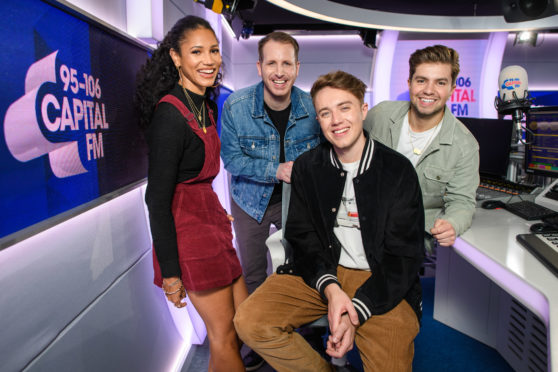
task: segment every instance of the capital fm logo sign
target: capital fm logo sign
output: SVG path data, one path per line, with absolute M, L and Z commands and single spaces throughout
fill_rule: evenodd
M 504 80 L 501 86 L 501 89 L 504 90 L 513 90 L 513 89 L 521 87 L 521 82 L 520 78 L 511 78 Z
M 110 128 L 106 118 L 105 104 L 101 101 L 102 91 L 99 79 L 63 64 L 56 65 L 58 50 L 32 64 L 28 69 L 25 80 L 25 94 L 8 107 L 4 121 L 4 133 L 8 149 L 14 158 L 23 163 L 47 155 L 55 177 L 64 178 L 88 172 L 80 156 L 80 144 L 85 147 L 86 158 L 88 162 L 104 157 L 103 132 Z M 82 139 L 63 142 L 51 142 L 45 134 L 54 137 L 63 137 L 73 133 Z

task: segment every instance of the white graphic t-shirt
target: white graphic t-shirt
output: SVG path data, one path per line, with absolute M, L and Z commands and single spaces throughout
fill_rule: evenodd
M 357 173 L 360 160 L 352 163 L 342 163 L 343 167 L 347 174 L 342 200 L 338 209 L 336 224 L 334 228 L 334 232 L 342 246 L 339 262 L 339 264 L 345 267 L 350 268 L 371 271 L 365 255 L 360 228 L 360 224 L 358 216 L 358 211 L 355 196 L 353 180 Z
M 417 133 L 412 131 L 409 127 L 408 114 L 405 117 L 402 127 L 397 147 L 397 151 L 407 157 L 415 167 L 423 152 L 424 153 L 432 141 L 439 133 L 442 125 L 442 121 L 434 127 L 426 131 Z

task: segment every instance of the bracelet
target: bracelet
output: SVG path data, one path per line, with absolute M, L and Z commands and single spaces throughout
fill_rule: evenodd
M 179 286 L 181 287 L 177 290 L 172 292 L 168 292 L 164 291 L 165 295 L 171 295 L 175 294 L 179 292 L 183 289 L 183 286 Z
M 176 279 L 172 284 L 169 285 L 167 285 L 171 287 L 178 283 L 179 283 L 180 279 Z M 163 287 L 165 286 L 163 282 L 162 287 Z

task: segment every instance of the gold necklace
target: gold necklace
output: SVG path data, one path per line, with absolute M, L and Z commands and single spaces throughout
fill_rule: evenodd
M 198 110 L 193 101 L 186 88 L 182 87 L 187 100 L 193 111 L 198 120 L 198 124 L 202 127 L 204 133 L 207 133 L 205 122 L 205 100 L 203 100 L 200 109 Z
M 409 122 L 408 129 L 409 140 L 413 149 L 413 153 L 416 155 L 420 156 L 423 152 L 428 146 L 433 138 L 433 137 L 436 132 L 436 128 L 438 127 L 439 123 L 434 127 L 432 128 L 432 132 L 429 137 L 425 145 L 422 149 L 420 149 L 414 145 L 412 138 L 410 126 Z

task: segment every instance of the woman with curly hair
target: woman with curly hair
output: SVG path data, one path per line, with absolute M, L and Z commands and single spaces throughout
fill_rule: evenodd
M 155 284 L 162 288 L 168 300 L 179 308 L 186 306 L 184 300 L 187 291 L 189 300 L 200 314 L 207 328 L 210 350 L 209 371 L 244 371 L 239 349 L 240 345 L 232 321 L 237 307 L 247 296 L 242 270 L 232 244 L 232 230 L 230 221 L 211 185 L 220 168 L 220 143 L 216 129 L 217 112 L 215 88 L 221 77 L 219 70 L 222 62 L 217 37 L 207 20 L 194 16 L 186 16 L 176 23 L 140 71 L 137 82 L 136 103 L 141 115 L 141 123 L 146 129 L 146 136 L 149 148 L 149 164 L 146 197 L 153 240 Z

